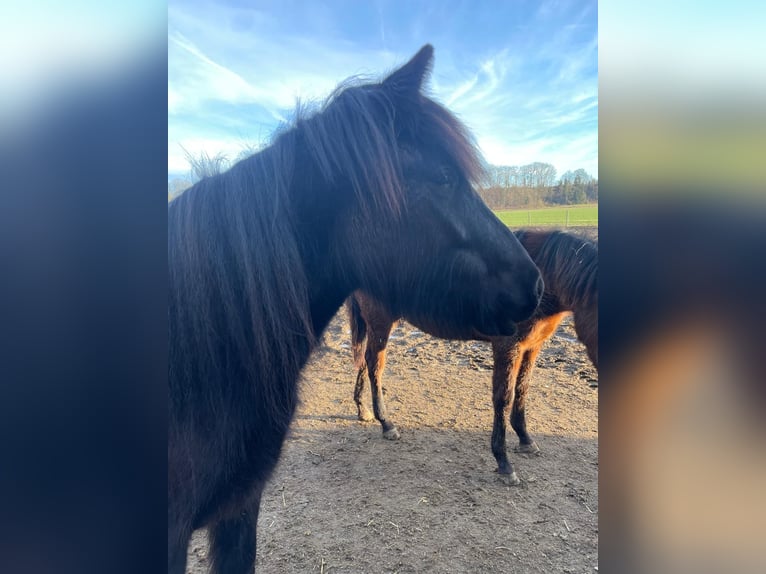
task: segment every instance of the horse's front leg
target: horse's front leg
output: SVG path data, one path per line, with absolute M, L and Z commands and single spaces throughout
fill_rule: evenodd
M 396 440 L 400 438 L 399 432 L 394 424 L 389 420 L 382 390 L 382 375 L 385 365 L 386 347 L 393 323 L 379 324 L 368 330 L 367 346 L 365 355 L 366 359 L 372 395 L 373 410 L 375 417 L 381 424 L 384 438 L 391 440 Z
M 243 507 L 237 515 L 223 518 L 209 528 L 208 534 L 210 547 L 211 567 L 210 574 L 250 574 L 254 572 L 256 556 L 256 528 L 261 496 L 260 491 Z
M 513 405 L 511 415 L 511 425 L 519 439 L 519 444 L 514 450 L 519 453 L 536 454 L 540 454 L 540 449 L 527 432 L 525 410 L 525 402 L 529 387 L 532 371 L 542 346 L 542 344 L 524 352 L 516 379 Z
M 494 417 L 491 444 L 492 451 L 498 464 L 498 472 L 509 476 L 510 484 L 519 484 L 520 481 L 511 462 L 509 461 L 506 450 L 506 418 L 513 398 L 515 387 L 514 382 L 519 366 L 519 350 L 515 340 L 510 338 L 494 339 L 492 345 L 494 362 L 493 371 L 493 401 Z
M 180 520 L 175 520 L 169 512 L 168 521 L 168 574 L 185 574 L 186 569 L 188 546 L 191 538 L 192 530 L 190 526 L 184 526 Z

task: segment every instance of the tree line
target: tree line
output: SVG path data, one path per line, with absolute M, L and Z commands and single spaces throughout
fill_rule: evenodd
M 478 188 L 478 193 L 492 210 L 542 207 L 548 205 L 567 205 L 598 202 L 598 180 L 582 169 L 566 172 L 558 179 L 556 169 L 553 165 L 542 162 L 536 162 L 519 166 L 500 166 L 492 165 L 488 167 L 487 180 Z M 192 165 L 191 174 L 186 178 L 174 178 L 168 182 L 168 200 L 178 195 L 204 176 L 225 169 L 228 165 L 223 156 L 208 157 L 204 154 L 198 158 L 187 155 Z
M 518 166 L 489 166 L 487 182 L 477 191 L 490 208 L 496 210 L 505 209 L 542 207 L 548 205 L 567 205 L 598 202 L 598 180 L 582 169 L 565 172 L 559 179 L 554 165 L 541 162 L 535 162 L 526 165 Z

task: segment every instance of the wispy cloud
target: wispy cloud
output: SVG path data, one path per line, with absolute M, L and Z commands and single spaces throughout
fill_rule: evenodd
M 430 92 L 467 122 L 490 163 L 517 165 L 537 160 L 552 163 L 560 173 L 581 167 L 597 176 L 597 58 L 596 1 L 590 0 L 536 4 L 499 3 L 478 5 L 462 0 L 447 0 L 438 6 L 376 2 L 347 4 L 331 0 L 299 12 L 287 5 L 271 5 L 268 11 L 234 4 L 169 4 L 169 163 L 181 164 L 179 147 L 210 146 L 203 150 L 212 155 L 229 148 L 224 142 L 260 141 L 290 115 L 297 101 L 324 99 L 343 78 L 357 74 L 379 75 L 408 59 L 424 42 L 433 42 L 437 58 Z
M 598 101 L 596 71 L 596 45 L 591 41 L 568 53 L 554 58 L 550 55 L 563 51 L 559 40 L 539 44 L 535 51 L 525 51 L 525 61 L 508 48 L 499 51 L 490 58 L 475 61 L 473 74 L 462 82 L 442 90 L 443 99 L 450 108 L 457 112 L 473 131 L 488 161 L 498 164 L 515 165 L 537 161 L 552 163 L 560 173 L 579 168 L 598 175 L 597 150 L 597 119 Z M 581 147 L 586 140 L 589 145 Z
M 452 106 L 458 103 L 463 106 L 467 106 L 479 103 L 496 95 L 505 76 L 505 68 L 504 61 L 508 50 L 504 50 L 499 54 L 480 63 L 478 70 L 471 79 L 463 83 L 449 95 L 446 101 L 446 106 Z
M 196 46 L 179 32 L 175 32 L 170 35 L 170 42 L 192 57 L 191 61 L 180 56 L 176 59 L 181 65 L 177 68 L 173 83 L 169 83 L 169 113 L 173 114 L 182 111 L 197 111 L 209 102 L 224 102 L 238 104 L 247 104 L 256 103 L 261 105 L 272 114 L 277 121 L 285 121 L 285 117 L 276 110 L 290 106 L 294 99 L 283 91 L 272 86 L 263 88 L 251 83 L 234 71 L 216 62 L 205 54 Z
M 478 74 L 472 78 L 461 84 L 452 92 L 446 100 L 446 105 L 451 106 L 464 95 L 471 91 L 477 84 L 479 80 Z

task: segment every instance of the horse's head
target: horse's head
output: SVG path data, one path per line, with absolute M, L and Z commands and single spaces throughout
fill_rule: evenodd
M 362 168 L 350 175 L 350 187 L 357 191 L 339 232 L 343 235 L 336 243 L 344 262 L 353 261 L 345 270 L 353 275 L 354 287 L 364 289 L 385 303 L 394 312 L 403 314 L 424 328 L 455 338 L 514 334 L 515 323 L 531 316 L 539 301 L 543 289 L 540 273 L 512 233 L 485 205 L 472 186 L 482 174 L 482 164 L 468 133 L 453 115 L 421 92 L 433 57 L 432 46 L 425 46 L 406 64 L 379 83 L 349 88 L 337 94 L 324 111 L 325 118 L 355 116 L 353 152 Z

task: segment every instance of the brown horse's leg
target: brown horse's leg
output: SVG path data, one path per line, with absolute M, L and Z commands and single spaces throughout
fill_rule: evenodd
M 537 358 L 542 346 L 540 345 L 526 351 L 523 355 L 516 380 L 515 392 L 511 416 L 511 425 L 519 438 L 519 444 L 513 451 L 520 453 L 539 454 L 540 450 L 536 443 L 532 439 L 526 430 L 525 402 L 533 369 Z
M 492 451 L 498 464 L 498 473 L 509 475 L 509 479 L 512 484 L 518 484 L 520 481 L 507 455 L 506 448 L 506 418 L 513 396 L 515 387 L 513 383 L 519 368 L 519 349 L 516 340 L 511 338 L 493 339 L 492 344 L 494 361 L 493 376 L 493 398 L 494 418 L 491 445 Z
M 365 364 L 358 369 L 355 386 L 354 395 L 354 400 L 356 404 L 358 413 L 358 420 L 367 422 L 374 420 L 374 416 L 372 412 L 364 403 L 363 397 L 368 383 L 367 369 L 367 365 Z
M 385 365 L 386 347 L 393 323 L 380 321 L 373 325 L 368 323 L 368 331 L 367 346 L 365 355 L 372 394 L 373 409 L 375 417 L 381 424 L 384 438 L 391 440 L 396 440 L 400 438 L 399 432 L 394 424 L 389 421 L 382 391 L 382 375 Z
M 374 420 L 373 414 L 364 402 L 363 398 L 367 384 L 367 367 L 365 357 L 365 342 L 367 335 L 367 325 L 362 306 L 363 303 L 368 313 L 374 313 L 376 309 L 374 302 L 361 293 L 355 292 L 346 300 L 346 306 L 351 334 L 351 343 L 354 365 L 357 371 L 354 395 L 354 401 L 357 407 L 359 421 L 370 421 Z
M 211 526 L 208 532 L 212 565 L 210 570 L 211 574 L 250 574 L 254 572 L 256 553 L 256 527 L 260 504 L 260 492 L 251 501 L 237 516 L 224 518 Z
M 525 403 L 532 372 L 539 354 L 545 342 L 552 336 L 567 313 L 565 310 L 554 314 L 538 317 L 526 323 L 524 329 L 523 340 L 520 345 L 524 350 L 519 353 L 517 371 L 515 377 L 515 390 L 512 410 L 510 419 L 512 427 L 520 439 L 519 446 L 515 448 L 516 452 L 535 454 L 539 453 L 539 449 L 529 435 L 526 428 Z
M 575 309 L 575 330 L 579 340 L 586 346 L 588 356 L 597 371 L 598 369 L 598 321 L 597 308 L 592 307 L 587 309 Z

